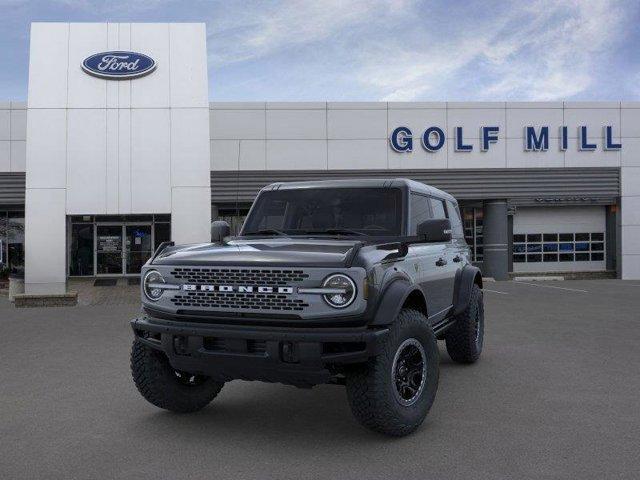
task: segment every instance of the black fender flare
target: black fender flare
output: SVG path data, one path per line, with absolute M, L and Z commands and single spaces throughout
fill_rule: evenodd
M 387 325 L 391 324 L 395 321 L 407 298 L 414 292 L 419 292 L 426 304 L 426 300 L 422 291 L 418 286 L 409 282 L 406 278 L 400 277 L 396 277 L 384 289 L 371 325 Z
M 461 269 L 457 271 L 455 280 L 454 295 L 454 304 L 453 315 L 457 315 L 463 312 L 466 308 L 469 302 L 472 286 L 477 283 L 483 289 L 482 274 L 480 269 L 469 264 L 467 264 Z

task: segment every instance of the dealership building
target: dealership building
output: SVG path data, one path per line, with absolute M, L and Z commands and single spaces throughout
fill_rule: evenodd
M 640 280 L 640 102 L 274 102 L 210 103 L 205 24 L 93 23 L 35 23 L 31 25 L 28 100 L 0 102 L 0 236 L 2 265 L 14 272 L 25 272 L 26 293 L 47 295 L 65 292 L 69 277 L 135 276 L 159 243 L 170 239 L 179 243 L 208 242 L 211 219 L 224 218 L 237 230 L 258 190 L 272 182 L 348 178 L 410 178 L 446 190 L 459 200 L 466 237 L 474 259 L 487 274 L 498 279 L 521 273 L 578 272 Z

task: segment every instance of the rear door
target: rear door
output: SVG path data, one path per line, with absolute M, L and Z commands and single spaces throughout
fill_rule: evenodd
M 438 312 L 442 318 L 447 313 L 447 309 L 452 306 L 453 300 L 455 281 L 455 276 L 458 268 L 461 263 L 458 248 L 453 240 L 449 242 L 433 244 L 437 249 L 437 259 L 435 263 L 435 267 L 438 272 L 439 291 L 441 296 L 440 305 Z M 433 218 L 438 219 L 442 219 L 449 218 L 444 200 L 436 197 L 431 197 L 430 199 Z M 453 228 L 453 219 L 450 219 Z

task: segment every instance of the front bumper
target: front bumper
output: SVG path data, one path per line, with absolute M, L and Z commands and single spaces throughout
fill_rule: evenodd
M 258 326 L 226 325 L 180 322 L 165 320 L 143 315 L 130 322 L 137 339 L 149 347 L 163 351 L 175 369 L 210 376 L 222 381 L 237 379 L 277 382 L 301 386 L 309 386 L 329 382 L 335 377 L 340 365 L 360 363 L 379 353 L 380 343 L 388 334 L 387 328 L 373 329 L 365 327 L 335 328 L 264 327 Z

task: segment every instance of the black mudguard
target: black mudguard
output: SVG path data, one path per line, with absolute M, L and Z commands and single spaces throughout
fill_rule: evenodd
M 413 285 L 404 278 L 400 277 L 392 281 L 383 291 L 382 297 L 380 301 L 374 318 L 370 325 L 388 325 L 394 322 L 406 300 L 414 291 L 418 291 L 423 297 L 423 293 L 417 285 Z
M 463 312 L 466 308 L 469 302 L 472 287 L 474 284 L 478 284 L 480 288 L 483 288 L 482 279 L 482 275 L 480 269 L 469 264 L 468 264 L 456 273 L 454 293 L 454 308 L 453 315 L 457 315 Z

